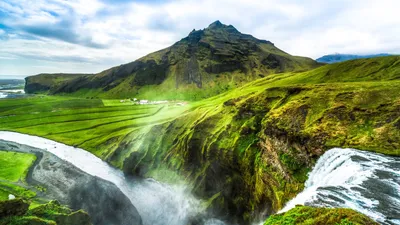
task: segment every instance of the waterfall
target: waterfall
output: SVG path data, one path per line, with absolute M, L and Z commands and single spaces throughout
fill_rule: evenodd
M 351 149 L 345 149 L 335 148 L 328 151 L 320 157 L 310 174 L 308 179 L 305 184 L 305 189 L 287 204 L 279 213 L 287 211 L 293 208 L 298 204 L 319 207 L 339 207 L 350 208 L 360 212 L 383 224 L 400 224 L 400 158 L 392 157 L 374 153 Z
M 164 184 L 153 179 L 142 179 L 125 176 L 122 171 L 111 166 L 94 155 L 87 151 L 40 137 L 12 132 L 0 131 L 0 139 L 34 147 L 45 150 L 70 163 L 85 172 L 91 175 L 96 176 L 113 183 L 126 195 L 137 209 L 142 218 L 143 225 L 163 225 L 167 224 L 176 225 L 186 225 L 191 218 L 201 213 L 202 209 L 200 201 L 190 194 L 190 191 L 183 185 L 179 185 L 175 186 Z M 224 225 L 222 221 L 210 218 L 211 219 L 204 219 L 204 223 L 208 225 Z

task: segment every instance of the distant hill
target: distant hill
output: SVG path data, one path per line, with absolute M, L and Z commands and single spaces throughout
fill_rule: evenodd
M 133 97 L 157 99 L 180 99 L 191 100 L 207 98 L 242 85 L 250 81 L 276 73 L 292 71 L 305 71 L 319 66 L 320 64 L 309 58 L 293 56 L 277 48 L 269 41 L 258 39 L 250 35 L 241 33 L 231 25 L 225 25 L 220 22 L 216 21 L 203 30 L 194 30 L 186 37 L 167 48 L 150 54 L 133 62 L 115 67 L 94 75 L 82 75 L 59 82 L 43 85 L 40 81 L 45 75 L 37 75 L 34 86 L 30 77 L 26 78 L 27 92 L 35 92 L 44 90 L 51 94 L 66 94 L 84 97 L 119 98 Z M 51 79 L 59 77 L 55 75 Z M 46 83 L 47 78 L 42 80 Z
M 33 76 L 26 77 L 25 79 L 26 83 L 24 88 L 26 93 L 41 93 L 49 91 L 51 88 L 55 88 L 59 86 L 62 83 L 66 81 L 72 80 L 83 76 L 89 76 L 92 74 L 66 74 L 61 73 L 57 74 L 41 74 Z
M 380 54 L 362 55 L 343 54 L 332 54 L 323 56 L 315 60 L 318 62 L 323 63 L 330 63 L 328 64 L 334 63 L 341 62 L 349 60 L 364 58 L 370 58 L 386 56 L 390 56 L 391 55 L 386 53 L 382 53 Z

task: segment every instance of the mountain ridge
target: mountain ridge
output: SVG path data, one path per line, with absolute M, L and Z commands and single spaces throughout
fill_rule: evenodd
M 258 39 L 248 34 L 243 34 L 231 25 L 224 25 L 220 21 L 216 21 L 203 30 L 194 30 L 186 37 L 167 48 L 151 53 L 132 62 L 111 68 L 94 75 L 83 75 L 47 86 L 47 90 L 40 89 L 51 94 L 73 95 L 85 97 L 116 98 L 127 98 L 132 97 L 195 100 L 207 98 L 242 85 L 256 79 L 276 73 L 308 70 L 321 65 L 309 58 L 293 56 L 277 48 L 272 42 Z M 27 77 L 27 86 L 34 86 L 34 81 Z M 26 89 L 29 94 L 38 90 Z
M 355 59 L 370 58 L 388 56 L 392 55 L 387 53 L 373 54 L 366 55 L 348 54 L 343 54 L 337 53 L 335 54 L 331 54 L 325 55 L 321 57 L 316 59 L 317 62 L 324 63 L 329 63 L 327 64 L 341 62 Z

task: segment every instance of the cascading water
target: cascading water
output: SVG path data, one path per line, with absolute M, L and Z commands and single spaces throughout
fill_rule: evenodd
M 119 170 L 112 167 L 94 155 L 82 149 L 76 148 L 40 137 L 11 132 L 0 131 L 0 139 L 30 146 L 48 151 L 60 158 L 72 164 L 83 171 L 91 175 L 96 176 L 113 183 L 126 195 L 137 209 L 142 218 L 143 225 L 163 225 L 167 224 L 180 225 L 186 225 L 191 218 L 199 214 L 202 210 L 200 201 L 192 196 L 185 186 L 171 186 L 158 182 L 153 179 L 142 179 L 127 177 Z M 205 219 L 204 224 L 211 225 L 224 225 L 222 221 L 215 219 Z
M 393 157 L 352 149 L 343 149 L 335 148 L 328 151 L 318 160 L 305 185 L 305 189 L 286 205 L 280 212 L 284 212 L 293 208 L 298 204 L 319 207 L 341 207 L 350 208 L 360 212 L 383 224 L 400 224 L 400 158 Z

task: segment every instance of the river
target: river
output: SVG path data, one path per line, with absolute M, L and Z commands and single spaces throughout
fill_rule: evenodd
M 286 205 L 282 212 L 289 210 L 298 204 L 320 207 L 342 207 L 351 208 L 367 215 L 380 223 L 389 225 L 400 224 L 400 158 L 386 156 L 379 154 L 351 149 L 334 148 L 328 151 L 318 160 L 305 185 L 305 189 Z M 145 225 L 159 225 L 163 224 L 184 225 L 192 218 L 202 212 L 201 202 L 192 196 L 184 185 L 172 186 L 158 182 L 152 179 L 140 179 L 127 177 L 119 170 L 109 165 L 94 155 L 82 149 L 72 147 L 43 138 L 12 132 L 0 131 L 0 139 L 19 143 L 46 150 L 54 154 L 60 158 L 71 163 L 85 172 L 109 181 L 117 185 L 120 189 L 130 200 L 139 212 Z M 207 225 L 224 225 L 222 221 L 215 219 L 206 219 L 202 222 Z
M 143 225 L 163 225 L 167 224 L 180 225 L 186 225 L 190 219 L 197 217 L 202 211 L 201 202 L 193 196 L 190 193 L 186 186 L 182 185 L 173 186 L 161 183 L 153 179 L 142 179 L 131 177 L 126 177 L 122 171 L 111 166 L 94 155 L 84 150 L 53 141 L 45 138 L 12 132 L 0 131 L 0 139 L 30 146 L 41 149 L 47 150 L 61 159 L 69 162 L 83 171 L 91 175 L 96 176 L 113 183 L 126 195 L 137 209 L 142 218 Z M 210 219 L 204 219 L 203 223 L 207 225 L 224 225 L 219 219 Z

